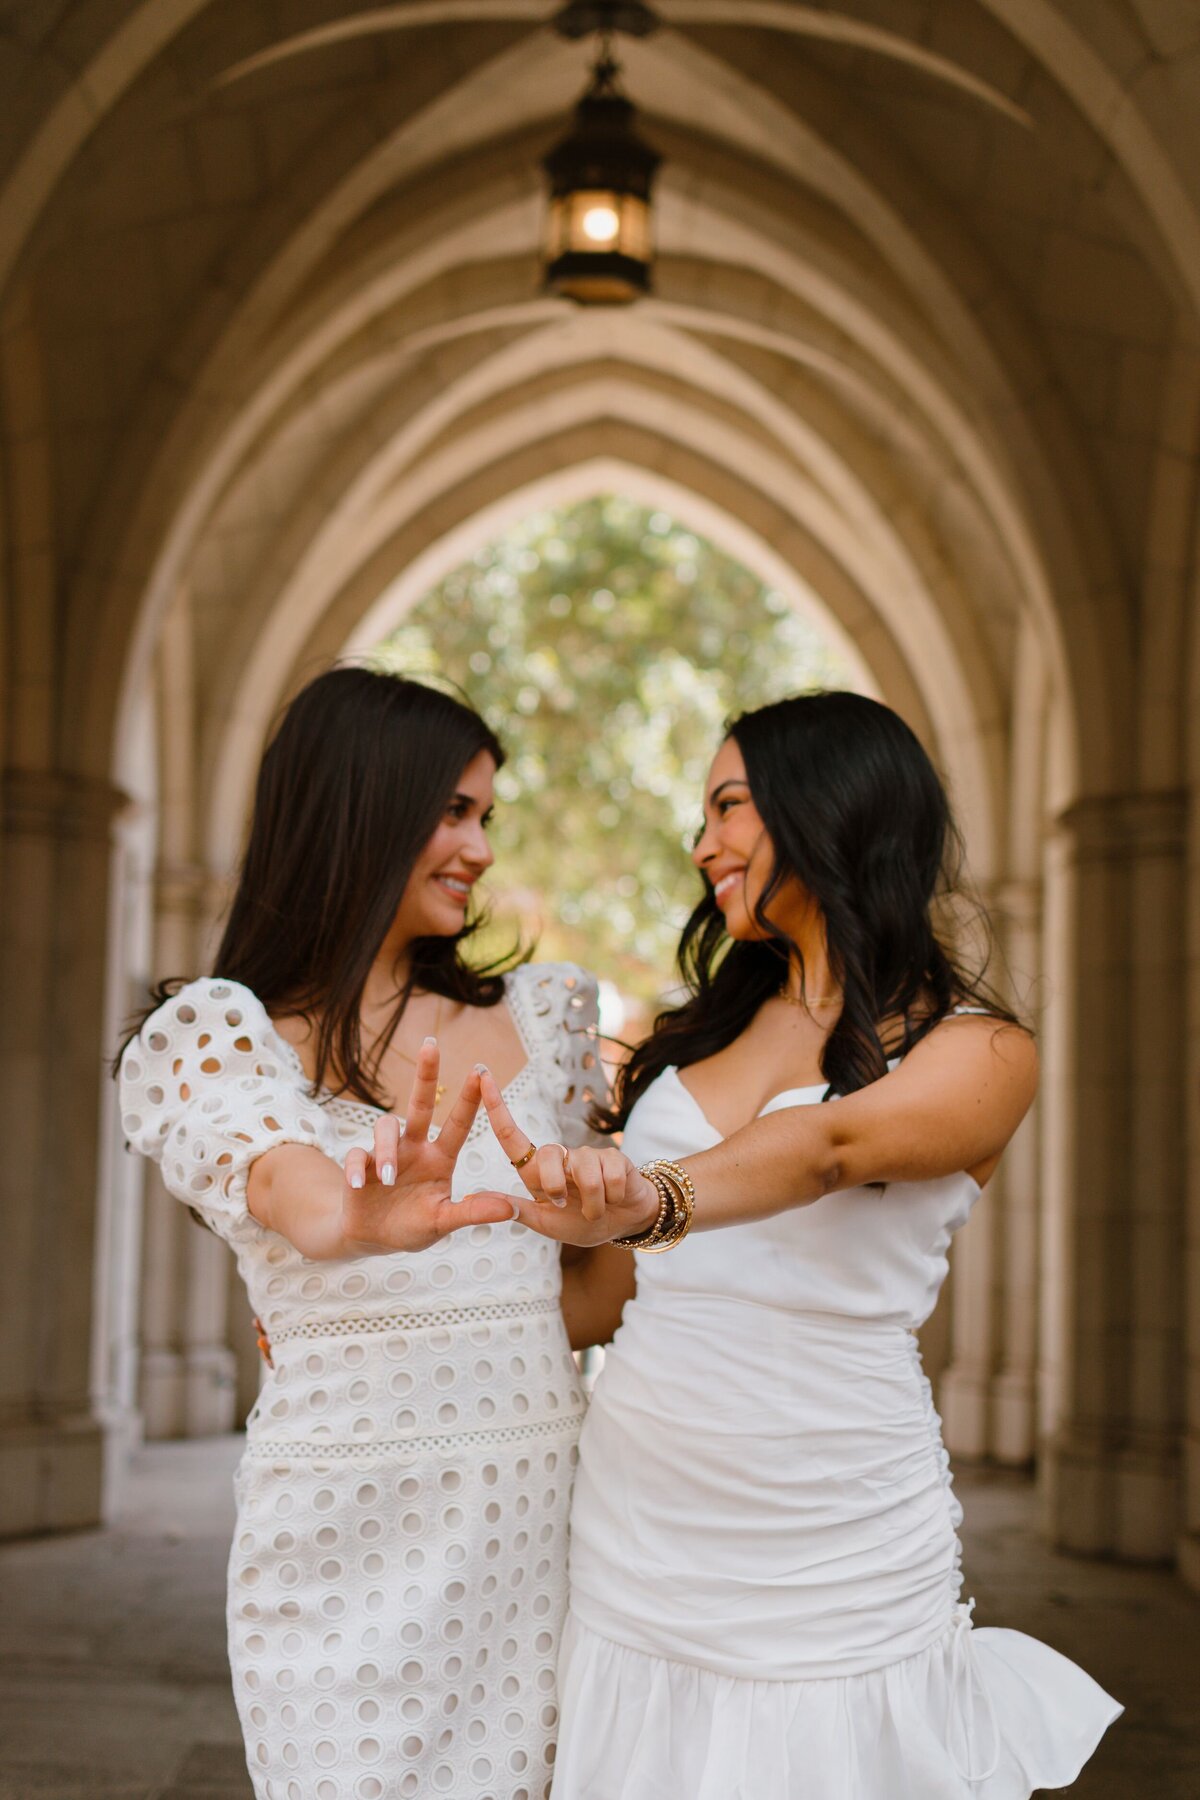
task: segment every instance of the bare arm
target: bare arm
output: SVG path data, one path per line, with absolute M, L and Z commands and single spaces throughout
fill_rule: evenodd
M 784 1109 L 746 1126 L 710 1150 L 685 1158 L 684 1165 L 697 1187 L 696 1226 L 701 1228 L 764 1217 L 840 1190 L 873 1183 L 929 1180 L 994 1164 L 1029 1108 L 1036 1090 L 1038 1063 L 1034 1040 L 1019 1027 L 976 1017 L 944 1021 L 887 1076 L 860 1091 L 827 1104 Z
M 993 1164 L 1031 1104 L 1036 1089 L 1037 1053 L 1032 1038 L 1018 1027 L 980 1017 L 944 1020 L 895 1070 L 863 1090 L 827 1104 L 788 1108 L 755 1121 L 711 1149 L 682 1159 L 696 1189 L 694 1229 L 709 1229 L 761 1218 L 864 1184 L 926 1180 Z M 573 1151 L 568 1173 L 556 1146 L 543 1146 L 519 1174 L 535 1203 L 521 1203 L 521 1221 L 545 1235 L 588 1245 L 645 1230 L 658 1213 L 657 1191 L 635 1168 L 611 1149 L 598 1154 L 607 1160 L 600 1179 L 583 1160 L 588 1153 Z M 514 1162 L 529 1142 L 513 1123 L 493 1082 L 485 1075 L 483 1093 L 494 1130 Z M 556 1201 L 552 1207 L 535 1204 L 539 1198 Z
M 289 1144 L 269 1150 L 250 1166 L 246 1201 L 251 1215 L 262 1225 L 280 1235 L 311 1260 L 327 1260 L 359 1253 L 346 1237 L 341 1216 L 345 1178 L 341 1167 L 312 1146 Z
M 562 1312 L 572 1350 L 578 1350 L 610 1342 L 620 1323 L 625 1304 L 635 1294 L 636 1282 L 633 1252 L 609 1245 L 589 1251 L 565 1244 L 563 1254 Z

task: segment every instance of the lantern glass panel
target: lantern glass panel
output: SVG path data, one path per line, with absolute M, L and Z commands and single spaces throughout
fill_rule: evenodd
M 567 252 L 600 254 L 615 253 L 648 263 L 651 253 L 649 207 L 643 198 L 610 190 L 577 190 L 551 198 L 546 243 L 547 261 L 553 261 Z

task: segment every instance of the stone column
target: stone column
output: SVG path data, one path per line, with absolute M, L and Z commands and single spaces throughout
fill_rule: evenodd
M 148 1177 L 145 1236 L 142 1373 L 142 1402 L 147 1437 L 204 1436 L 230 1429 L 235 1419 L 236 1361 L 227 1341 L 229 1252 L 223 1242 L 193 1220 L 179 1202 L 167 1194 L 155 1170 Z M 156 673 L 160 807 L 155 895 L 154 964 L 160 976 L 189 978 L 200 972 L 213 903 L 213 883 L 196 857 L 196 675 L 189 596 L 181 592 L 162 623 Z
M 952 1455 L 965 1459 L 982 1459 L 990 1449 L 991 1386 L 995 1362 L 995 1285 L 997 1186 L 1003 1178 L 999 1172 L 977 1203 L 970 1220 L 953 1246 L 953 1279 L 950 1292 L 952 1359 L 938 1386 L 938 1403 L 942 1418 L 946 1444 Z
M 0 1536 L 78 1527 L 100 1519 L 103 1482 L 103 1432 L 91 1404 L 92 1292 L 100 1097 L 104 1073 L 105 964 L 111 825 L 124 797 L 109 783 L 54 769 L 9 767 L 4 770 L 0 808 L 3 881 L 0 892 L 0 1088 L 4 1151 L 0 1171 L 5 1237 L 0 1267 Z
M 1034 1377 L 1037 1341 L 1037 1219 L 1040 1189 L 1037 1165 L 1038 1122 L 1035 1108 L 1015 1136 L 954 1249 L 953 1358 L 939 1393 L 949 1449 L 958 1456 L 993 1459 L 1018 1466 L 1032 1459 L 1034 1443 Z M 1042 888 L 1039 880 L 1043 838 L 1048 682 L 1044 648 L 1031 615 L 1026 613 L 1018 624 L 1008 723 L 1003 804 L 996 805 L 1004 827 L 995 857 L 1002 872 L 984 897 L 995 941 L 987 975 L 994 990 L 1023 1017 L 1036 1005 L 1041 958 Z
M 937 1389 L 947 1446 L 955 1456 L 1022 1465 L 1032 1460 L 1035 1441 L 1034 1413 L 1037 1322 L 1038 1119 L 1036 1105 L 1017 1133 L 953 1248 L 952 1319 L 952 1359 Z M 989 911 L 1017 993 L 1007 995 L 1000 967 L 992 971 L 1003 997 L 1023 1012 L 1038 964 L 1040 928 L 1040 889 L 1034 884 L 1006 882 L 997 890 Z
M 1034 1460 L 1034 1367 L 1036 1352 L 1038 1174 L 1036 1108 L 1020 1127 L 955 1245 L 952 1296 L 952 1358 L 936 1393 L 949 1450 L 955 1456 L 1020 1464 Z M 1016 995 L 1007 993 L 1001 965 L 991 972 L 1003 998 L 1024 1010 L 1024 995 L 1035 973 L 1041 893 L 1035 885 L 1004 882 L 991 898 L 990 913 L 1005 963 L 1015 978 Z
M 147 1164 L 143 1250 L 141 1401 L 145 1435 L 150 1439 L 205 1435 L 230 1429 L 233 1420 L 234 1358 L 226 1343 L 228 1248 L 198 1223 L 164 1187 L 156 1167 Z M 198 970 L 197 945 L 207 919 L 210 885 L 206 872 L 197 864 L 158 866 L 155 890 L 155 964 L 163 975 L 191 976 Z
M 997 1462 L 1020 1466 L 1032 1461 L 1036 1445 L 1036 1376 L 1038 1345 L 1038 1232 L 1041 1189 L 1039 1159 L 1041 1101 L 1036 1102 L 1005 1152 L 1000 1193 L 1002 1228 L 999 1254 L 998 1365 L 991 1379 L 989 1453 Z M 1040 883 L 1029 881 L 1005 882 L 998 897 L 998 921 L 1014 988 L 1013 998 L 1019 1014 L 1038 1026 L 1038 980 L 1041 964 L 1042 891 Z
M 1186 1428 L 1184 1440 L 1184 1512 L 1179 1549 L 1179 1569 L 1187 1584 L 1200 1593 L 1200 709 L 1193 703 L 1193 728 L 1198 734 L 1193 749 L 1193 783 L 1189 837 L 1189 902 L 1187 911 L 1190 1022 L 1185 1093 L 1188 1152 L 1187 1205 L 1185 1267 L 1187 1363 L 1186 1372 Z M 1196 648 L 1200 668 L 1200 642 Z
M 1050 1534 L 1066 1549 L 1146 1560 L 1168 1559 L 1175 1553 L 1179 1526 L 1182 1406 L 1183 977 L 1184 797 L 1176 791 L 1092 798 L 1069 809 L 1059 823 L 1072 892 L 1071 918 L 1060 948 L 1069 959 L 1070 1061 L 1058 1074 L 1054 1104 L 1064 1109 L 1052 1193 L 1062 1293 L 1062 1363 L 1057 1385 L 1057 1415 L 1044 1461 Z
M 95 1410 L 105 1425 L 108 1475 L 105 1515 L 109 1515 L 128 1456 L 141 1440 L 142 1423 L 138 1400 L 143 1179 L 143 1163 L 126 1149 L 114 1082 L 105 1078 L 102 1087 L 97 1203 L 92 1373 Z M 130 803 L 116 824 L 111 868 L 109 954 L 106 981 L 104 1054 L 111 1057 L 120 1043 L 130 1015 L 142 998 L 141 984 L 130 972 L 146 968 L 153 813 L 143 805 Z

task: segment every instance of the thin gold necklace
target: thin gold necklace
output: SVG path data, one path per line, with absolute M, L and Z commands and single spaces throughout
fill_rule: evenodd
M 432 1035 L 437 1038 L 439 1033 L 443 996 L 438 995 L 435 1010 L 434 1026 Z M 399 1056 L 415 1068 L 418 1066 L 416 1059 L 404 1051 L 397 1045 L 393 1043 L 392 1047 Z M 447 1090 L 445 1084 L 439 1081 L 436 1086 L 435 1099 L 435 1105 L 440 1104 Z
M 797 1007 L 803 1010 L 810 1010 L 815 1007 L 827 1006 L 842 1003 L 844 997 L 840 994 L 821 997 L 799 996 L 793 995 L 785 985 L 778 992 L 778 997 L 786 1003 Z

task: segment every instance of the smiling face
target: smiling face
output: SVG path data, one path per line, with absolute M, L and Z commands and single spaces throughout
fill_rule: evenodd
M 732 736 L 720 748 L 711 766 L 706 789 L 704 831 L 692 852 L 693 860 L 711 882 L 715 901 L 723 913 L 728 934 L 737 940 L 756 940 L 768 936 L 753 914 L 769 881 L 775 860 L 774 847 L 752 797 L 741 750 Z M 798 879 L 788 875 L 768 904 L 767 918 L 794 941 L 799 941 L 811 916 L 812 900 Z
M 464 768 L 442 820 L 418 856 L 404 891 L 390 938 L 396 945 L 424 937 L 455 936 L 463 929 L 474 884 L 495 859 L 486 834 L 492 814 L 496 761 L 487 750 L 481 751 Z

